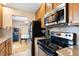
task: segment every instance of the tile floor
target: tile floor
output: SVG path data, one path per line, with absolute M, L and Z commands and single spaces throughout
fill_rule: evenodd
M 28 56 L 29 52 L 28 51 L 28 46 L 27 42 L 23 41 L 22 42 L 21 44 L 18 40 L 17 42 L 13 42 L 12 49 L 12 56 Z

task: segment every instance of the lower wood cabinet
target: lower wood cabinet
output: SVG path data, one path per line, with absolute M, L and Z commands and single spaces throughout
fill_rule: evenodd
M 0 56 L 5 56 L 5 43 L 1 43 L 3 44 L 0 44 Z
M 7 40 L 1 44 L 0 45 L 0 56 L 8 56 L 12 54 L 12 48 L 11 39 L 9 39 Z
M 12 41 L 11 40 L 7 41 L 9 42 L 8 45 L 8 52 L 9 54 L 7 55 L 11 55 L 12 53 Z
M 6 54 L 7 57 L 9 53 L 8 51 L 9 51 L 8 47 L 9 49 L 9 44 L 7 43 L 9 43 L 7 39 L 6 44 L 5 48 L 6 46 L 6 52 L 5 50 Z
M 6 48 L 4 47 L 0 52 L 0 56 L 5 56 L 5 55 L 6 51 L 5 53 Z

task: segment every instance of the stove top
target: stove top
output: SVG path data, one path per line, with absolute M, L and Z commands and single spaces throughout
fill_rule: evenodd
M 48 46 L 53 49 L 54 48 L 56 50 L 58 50 L 62 48 L 62 47 L 57 45 L 53 43 L 51 44 L 48 45 Z
M 53 55 L 57 55 L 56 51 L 58 50 L 66 47 L 75 45 L 76 40 L 75 42 L 74 38 L 74 34 L 72 33 L 51 33 L 51 38 L 49 39 L 42 40 L 38 40 L 37 45 L 38 43 L 41 47 L 40 48 L 44 51 L 48 52 L 48 54 Z

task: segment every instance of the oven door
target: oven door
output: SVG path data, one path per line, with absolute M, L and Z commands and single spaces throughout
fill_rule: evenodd
M 62 23 L 68 23 L 68 7 L 66 6 L 64 6 L 60 8 L 57 10 L 58 17 L 57 15 L 57 21 L 59 24 Z
M 57 20 L 56 22 L 57 18 L 57 13 L 56 13 L 54 14 L 53 14 L 49 16 L 46 18 L 45 19 L 45 24 L 46 26 L 51 25 L 57 24 Z

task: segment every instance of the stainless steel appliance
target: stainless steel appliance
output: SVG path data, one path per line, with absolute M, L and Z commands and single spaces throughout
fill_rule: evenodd
M 53 24 L 57 24 L 57 13 L 54 13 L 45 18 L 45 22 L 44 20 L 46 26 L 53 25 Z
M 46 21 L 44 21 L 46 26 L 48 26 L 58 24 L 67 24 L 68 22 L 68 4 L 67 3 L 63 3 L 58 6 L 56 6 L 58 7 L 54 9 L 47 15 L 46 13 L 44 20 Z
M 31 48 L 32 56 L 36 55 L 35 54 L 35 44 L 34 40 L 35 42 L 35 37 L 41 37 L 42 36 L 41 29 L 41 21 L 35 20 L 36 21 L 32 21 L 29 27 L 29 33 L 31 41 Z
M 20 36 L 19 32 L 19 28 L 13 28 L 13 41 L 19 41 Z
M 64 24 L 68 23 L 68 4 L 66 3 L 62 4 L 61 4 L 57 7 L 56 11 L 57 15 L 57 21 L 60 25 L 60 23 L 64 23 Z
M 39 48 L 40 49 L 41 49 L 44 55 L 54 56 L 55 56 L 59 55 L 56 53 L 57 50 L 62 49 L 66 47 L 70 47 L 71 48 L 70 46 L 76 45 L 76 34 L 75 33 L 61 32 L 51 32 L 50 34 L 50 38 L 48 39 L 42 40 L 38 40 L 38 43 L 37 41 Z M 40 53 L 39 54 L 40 56 Z M 46 54 L 44 54 L 44 53 L 45 53 Z

